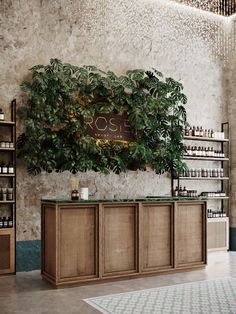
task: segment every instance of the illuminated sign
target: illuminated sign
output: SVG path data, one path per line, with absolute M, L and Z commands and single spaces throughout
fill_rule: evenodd
M 86 132 L 91 136 L 96 139 L 112 140 L 121 141 L 131 141 L 134 139 L 131 130 L 127 116 L 123 115 L 113 114 L 100 114 L 86 120 L 87 127 L 86 128 Z

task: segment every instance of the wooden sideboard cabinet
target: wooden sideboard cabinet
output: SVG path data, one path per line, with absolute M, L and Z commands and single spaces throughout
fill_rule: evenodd
M 207 261 L 206 244 L 206 202 L 202 200 L 180 201 L 165 200 L 167 201 L 154 200 L 110 202 L 84 202 L 80 201 L 76 202 L 55 200 L 42 200 L 42 276 L 57 287 L 74 284 L 81 284 L 130 277 L 144 276 L 150 274 L 159 274 L 205 267 Z
M 15 232 L 14 228 L 3 228 L 0 231 L 0 275 L 14 273 L 15 271 Z

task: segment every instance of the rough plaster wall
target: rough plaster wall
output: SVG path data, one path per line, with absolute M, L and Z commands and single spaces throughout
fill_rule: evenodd
M 165 0 L 145 0 L 133 1 L 129 0 L 105 1 L 98 0 L 56 1 L 34 0 L 30 1 L 24 0 L 18 1 L 2 0 L 0 8 L 1 12 L 0 53 L 0 104 L 7 110 L 11 99 L 15 97 L 21 102 L 19 83 L 28 76 L 27 69 L 36 64 L 48 63 L 50 58 L 55 57 L 74 64 L 95 64 L 104 69 L 111 69 L 119 73 L 131 68 L 149 68 L 154 67 L 163 72 L 165 76 L 170 76 L 182 82 L 189 100 L 187 107 L 189 123 L 209 128 L 219 129 L 224 113 L 223 107 L 222 74 L 221 58 L 216 58 L 211 47 L 216 46 L 217 38 L 222 32 L 222 21 L 215 16 Z M 22 162 L 18 160 L 17 195 L 17 240 L 40 239 L 40 201 L 41 197 L 68 196 L 70 187 L 70 174 L 42 174 L 34 178 L 29 177 Z M 147 195 L 170 195 L 170 181 L 167 175 L 160 177 L 153 173 L 131 172 L 117 176 L 113 174 L 106 176 L 91 172 L 79 175 L 81 185 L 87 185 L 94 197 L 114 196 L 119 197 L 131 197 Z M 202 190 L 215 190 L 217 186 L 209 184 Z M 18 123 L 18 131 L 22 128 Z

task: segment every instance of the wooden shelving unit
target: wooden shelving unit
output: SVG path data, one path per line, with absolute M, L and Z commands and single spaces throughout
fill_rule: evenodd
M 10 173 L 0 173 L 0 188 L 13 188 L 13 200 L 4 200 L 0 199 L 0 218 L 7 212 L 13 223 L 13 227 L 5 228 L 0 228 L 0 275 L 11 274 L 15 274 L 15 257 L 16 225 L 16 148 L 16 100 L 11 101 L 11 120 L 0 121 L 0 134 L 5 134 L 5 127 L 7 134 L 10 134 L 10 141 L 14 144 L 14 148 L 0 148 L 0 162 L 3 158 L 5 162 L 8 161 L 12 162 L 14 169 L 14 174 Z

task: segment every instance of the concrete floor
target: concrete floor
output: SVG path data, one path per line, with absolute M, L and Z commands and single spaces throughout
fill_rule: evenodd
M 58 289 L 54 289 L 46 282 L 41 279 L 40 272 L 36 271 L 24 273 L 19 273 L 15 276 L 10 276 L 0 277 L 0 314 L 77 314 L 100 313 L 96 310 L 85 303 L 82 299 L 87 298 L 142 289 L 150 288 L 209 279 L 232 276 L 236 277 L 236 252 L 215 252 L 208 255 L 208 266 L 203 270 L 167 275 L 158 276 L 119 281 L 111 283 L 99 284 L 72 288 Z

